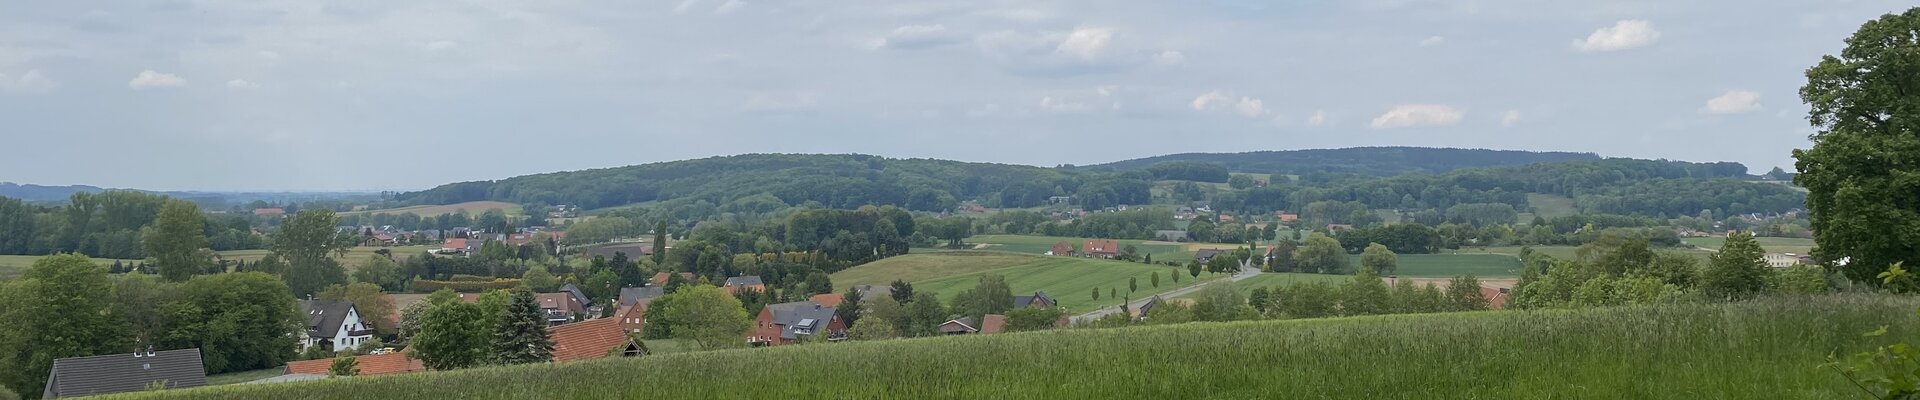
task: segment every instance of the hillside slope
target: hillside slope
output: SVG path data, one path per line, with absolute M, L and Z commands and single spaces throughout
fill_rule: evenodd
M 1194 161 L 1220 164 L 1235 172 L 1272 173 L 1302 175 L 1320 172 L 1388 176 L 1406 173 L 1444 173 L 1458 169 L 1600 159 L 1595 153 L 1541 152 L 1505 150 L 1405 147 L 1359 147 L 1354 148 L 1243 152 L 1239 153 L 1184 153 L 1121 161 L 1086 167 L 1096 169 L 1135 170 L 1144 169 L 1158 163 L 1174 161 Z
M 122 398 L 180 399 L 511 398 L 984 398 L 1007 399 L 1192 398 L 1264 399 L 1269 398 L 1607 398 L 1660 399 L 1853 398 L 1859 390 L 1829 370 L 1817 368 L 1829 353 L 1853 351 L 1871 345 L 1859 333 L 1889 323 L 1896 339 L 1916 340 L 1920 322 L 1911 314 L 1920 300 L 1903 297 L 1848 295 L 1816 298 L 1774 299 L 1735 304 L 1699 304 L 1536 312 L 1496 312 L 1162 326 L 850 343 L 680 354 L 557 365 L 535 365 L 270 385 L 247 385 L 133 394 Z

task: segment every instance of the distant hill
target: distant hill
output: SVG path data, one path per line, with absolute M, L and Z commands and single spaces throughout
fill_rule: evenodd
M 10 182 L 0 182 L 0 197 L 9 197 L 32 202 L 37 201 L 52 201 L 65 200 L 75 193 L 84 192 L 92 193 L 107 190 L 99 187 L 82 185 L 56 186 L 48 186 L 29 184 L 17 184 Z
M 1270 173 L 1304 175 L 1315 173 L 1350 173 L 1375 176 L 1389 176 L 1407 173 L 1444 173 L 1460 169 L 1571 161 L 1596 160 L 1602 158 L 1595 153 L 1540 152 L 1509 150 L 1404 147 L 1359 147 L 1355 148 L 1264 151 L 1238 153 L 1184 153 L 1136 159 L 1082 167 L 1087 169 L 1142 170 L 1159 163 L 1181 161 L 1215 163 L 1235 172 Z

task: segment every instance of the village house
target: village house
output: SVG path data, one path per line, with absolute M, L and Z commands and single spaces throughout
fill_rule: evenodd
M 1037 290 L 1032 296 L 1014 296 L 1014 308 L 1052 308 L 1057 307 L 1057 303 L 1043 292 Z
M 569 292 L 560 292 L 556 293 L 535 293 L 535 302 L 545 313 L 549 326 L 558 326 L 574 321 L 577 315 L 583 319 L 588 315 L 587 308 L 580 298 Z
M 671 276 L 666 272 L 657 272 L 650 280 L 651 286 L 664 287 Z M 690 272 L 680 272 L 679 274 L 685 281 L 692 282 L 696 277 Z
M 619 305 L 615 317 L 619 320 L 623 330 L 632 333 L 638 333 L 644 331 L 645 323 L 644 314 L 651 301 L 664 295 L 663 288 L 654 286 L 647 287 L 625 288 L 620 289 Z
M 1199 249 L 1194 252 L 1194 260 L 1200 262 L 1201 264 L 1205 264 L 1215 257 L 1227 253 L 1227 250 L 1217 249 Z
M 1119 250 L 1117 241 L 1109 239 L 1090 239 L 1084 241 L 1081 255 L 1085 257 L 1108 259 L 1117 258 Z
M 737 294 L 742 291 L 765 292 L 766 288 L 763 282 L 759 276 L 741 276 L 739 277 L 731 277 L 726 279 L 722 288 L 729 294 Z
M 844 295 L 839 293 L 824 293 L 822 294 L 817 294 L 809 297 L 808 301 L 827 307 L 838 307 L 844 300 Z
M 44 386 L 43 397 L 49 399 L 77 397 L 153 390 L 157 388 L 178 389 L 206 386 L 207 382 L 200 349 L 196 348 L 160 351 L 149 350 L 125 354 L 102 355 L 55 359 Z
M 819 338 L 813 335 L 820 335 L 829 341 L 840 341 L 846 338 L 846 324 L 837 316 L 835 308 L 825 306 L 809 301 L 801 301 L 768 305 L 764 306 L 756 318 L 754 328 L 749 331 L 747 338 L 748 344 L 756 346 L 782 345 L 809 338 Z
M 333 352 L 352 350 L 362 343 L 372 338 L 375 332 L 370 326 L 362 321 L 358 311 L 351 302 L 342 301 L 310 300 L 299 301 L 303 313 L 307 315 L 307 329 L 302 331 L 302 350 L 316 346 L 320 346 Z
M 1061 241 L 1053 244 L 1047 255 L 1058 256 L 1073 256 L 1075 253 L 1072 246 L 1066 241 Z
M 1803 256 L 1793 253 L 1789 253 L 1769 252 L 1764 255 L 1764 260 L 1771 268 L 1787 268 L 1802 264 L 1803 260 Z

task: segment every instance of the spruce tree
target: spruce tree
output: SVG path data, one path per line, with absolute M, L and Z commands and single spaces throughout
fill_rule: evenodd
M 512 291 L 506 312 L 499 316 L 500 321 L 492 338 L 492 352 L 497 364 L 520 364 L 546 362 L 552 359 L 553 345 L 547 335 L 544 313 L 536 303 L 533 293 L 524 288 Z

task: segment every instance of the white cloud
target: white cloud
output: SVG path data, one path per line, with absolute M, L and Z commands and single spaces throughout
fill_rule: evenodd
M 1510 127 L 1520 121 L 1522 114 L 1517 110 L 1508 110 L 1503 115 L 1500 123 L 1502 127 Z
M 1660 34 L 1648 20 L 1620 20 L 1615 25 L 1596 30 L 1584 39 L 1577 39 L 1573 41 L 1573 48 L 1585 52 L 1601 52 L 1625 50 L 1641 47 L 1651 44 L 1658 40 Z
M 151 70 L 145 70 L 129 81 L 128 85 L 131 89 L 138 90 L 178 87 L 187 85 L 187 80 L 172 74 L 162 73 Z
M 233 89 L 253 89 L 259 87 L 256 83 L 241 79 L 234 79 L 226 82 L 226 87 Z
M 1183 52 L 1168 50 L 1155 53 L 1151 56 L 1154 63 L 1160 65 L 1178 65 L 1184 63 L 1185 58 Z
M 730 15 L 745 5 L 745 2 L 738 0 L 729 0 L 719 6 L 714 11 L 714 15 Z
M 37 70 L 29 70 L 16 79 L 5 74 L 0 74 L 0 92 L 42 93 L 51 91 L 58 86 L 58 83 L 45 76 Z
M 1372 120 L 1370 126 L 1375 129 L 1385 129 L 1424 126 L 1441 126 L 1457 124 L 1463 119 L 1464 112 L 1460 109 L 1448 105 L 1436 104 L 1410 104 L 1396 106 Z
M 1328 118 L 1327 113 L 1323 110 L 1317 110 L 1307 118 L 1306 123 L 1310 126 L 1321 126 L 1326 124 Z
M 875 41 L 874 48 L 921 49 L 941 46 L 958 42 L 961 38 L 957 35 L 951 33 L 942 24 L 933 24 L 931 25 L 908 25 L 899 27 Z
M 429 42 L 424 45 L 425 49 L 431 52 L 436 52 L 443 51 L 455 48 L 459 46 L 459 43 L 454 41 L 447 41 L 443 40 L 441 41 L 435 41 Z
M 1058 98 L 1050 96 L 1044 96 L 1040 101 L 1039 108 L 1044 111 L 1056 113 L 1072 113 L 1089 111 L 1091 108 L 1088 104 L 1069 100 L 1064 98 Z
M 740 111 L 749 112 L 788 112 L 806 110 L 815 108 L 819 105 L 816 97 L 813 93 L 803 92 L 761 92 L 751 94 L 746 102 L 740 107 Z
M 675 14 L 683 14 L 693 7 L 695 5 L 701 1 L 699 0 L 684 0 L 671 11 Z
M 1114 31 L 1110 28 L 1098 27 L 1079 27 L 1067 35 L 1066 39 L 1056 47 L 1055 52 L 1078 58 L 1082 60 L 1093 60 L 1102 56 L 1107 49 L 1112 40 Z
M 1242 96 L 1237 99 L 1226 93 L 1216 90 L 1198 96 L 1191 101 L 1189 106 L 1196 111 L 1229 110 L 1236 114 L 1250 118 L 1263 116 L 1268 113 L 1261 99 L 1248 96 Z
M 1759 110 L 1763 107 L 1758 103 L 1759 93 L 1746 90 L 1732 90 L 1722 95 L 1709 99 L 1700 111 L 1709 114 L 1740 114 Z
M 1442 36 L 1431 36 L 1418 42 L 1420 46 L 1436 46 L 1444 44 L 1446 42 L 1446 38 Z

